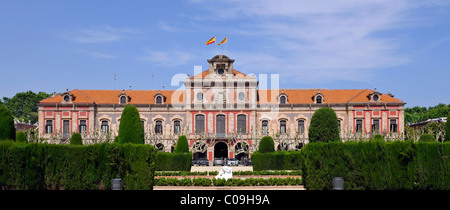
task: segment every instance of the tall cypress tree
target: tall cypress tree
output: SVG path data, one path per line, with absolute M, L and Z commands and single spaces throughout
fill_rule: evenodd
M 313 114 L 309 128 L 308 134 L 309 142 L 322 142 L 339 141 L 340 139 L 339 133 L 338 120 L 335 111 L 331 108 L 326 107 L 322 107 Z
M 143 144 L 145 143 L 144 136 L 144 130 L 141 122 L 139 113 L 137 109 L 134 105 L 126 105 L 122 113 L 120 121 L 119 130 L 119 143 L 128 143 Z
M 0 140 L 15 140 L 16 138 L 16 130 L 14 124 L 14 120 L 11 111 L 4 106 L 5 105 L 0 105 Z

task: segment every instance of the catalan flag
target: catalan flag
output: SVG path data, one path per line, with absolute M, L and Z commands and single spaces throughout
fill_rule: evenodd
M 220 46 L 222 44 L 227 42 L 227 37 L 217 45 Z
M 215 35 L 214 37 L 207 41 L 206 44 L 207 45 L 214 43 L 215 43 Z

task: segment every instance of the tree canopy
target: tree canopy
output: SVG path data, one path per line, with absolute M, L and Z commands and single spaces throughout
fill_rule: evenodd
M 20 92 L 16 94 L 11 98 L 3 97 L 3 102 L 5 107 L 9 109 L 12 113 L 13 117 L 17 118 L 20 120 L 24 119 L 27 123 L 30 119 L 32 124 L 38 122 L 38 105 L 39 101 L 49 97 L 52 95 L 44 92 L 35 93 L 31 90 L 26 92 Z
M 412 122 L 412 123 L 417 122 L 421 122 L 426 120 L 435 118 L 446 117 L 450 112 L 450 104 L 446 105 L 446 104 L 441 103 L 433 107 L 427 107 L 429 108 L 416 106 L 411 108 L 405 108 L 405 123 Z

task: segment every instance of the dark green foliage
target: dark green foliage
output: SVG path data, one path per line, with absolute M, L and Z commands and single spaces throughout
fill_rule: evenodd
M 179 137 L 175 150 L 176 153 L 185 153 L 189 152 L 189 146 L 188 141 L 185 135 L 183 135 Z
M 450 154 L 450 143 L 426 142 L 413 143 L 412 141 L 397 141 L 385 143 L 378 141 L 370 141 L 368 142 L 348 142 L 312 143 L 308 144 L 302 149 L 303 165 L 302 169 L 303 175 L 303 180 L 306 188 L 319 190 L 324 189 L 332 189 L 332 181 L 333 177 L 344 177 L 344 189 L 388 190 L 417 189 L 450 189 L 450 166 L 448 158 Z
M 333 109 L 326 107 L 322 107 L 313 114 L 309 128 L 308 135 L 310 143 L 315 142 L 323 142 L 340 141 L 338 121 L 335 111 Z
M 20 120 L 24 120 L 26 122 L 31 119 L 31 123 L 36 123 L 38 120 L 38 105 L 39 101 L 49 97 L 52 95 L 44 92 L 35 93 L 31 91 L 25 92 L 20 92 L 16 94 L 11 98 L 3 97 L 4 105 L 12 112 L 13 116 Z
M 16 131 L 15 129 L 13 117 L 11 111 L 4 106 L 2 105 L 0 105 L 0 140 L 15 140 Z
M 373 139 L 375 141 L 383 141 L 384 142 L 385 141 L 383 136 L 380 134 L 376 134 Z
M 126 105 L 122 113 L 120 121 L 119 130 L 119 143 L 123 144 L 126 143 L 144 144 L 145 142 L 144 137 L 144 133 L 142 124 L 139 113 L 137 109 L 134 105 Z
M 262 153 L 257 151 L 252 154 L 252 163 L 254 171 L 269 170 L 297 170 L 301 168 L 302 163 L 301 152 L 297 151 L 281 151 L 266 153 Z
M 424 107 L 420 107 L 416 106 L 411 108 L 405 108 L 404 114 L 405 118 L 405 123 L 411 122 L 415 123 L 416 122 L 420 122 L 425 121 L 429 119 L 444 117 L 450 114 L 450 104 L 446 105 L 446 104 L 441 103 L 433 107 L 427 107 L 429 108 Z
M 156 171 L 190 171 L 191 169 L 192 154 L 191 152 L 183 153 L 174 153 L 162 152 L 158 152 L 156 156 Z
M 141 189 L 152 189 L 153 187 L 156 149 L 150 145 L 122 144 L 98 144 L 83 146 L 30 143 L 25 144 L 8 141 L 0 142 L 0 189 L 57 189 L 74 190 L 97 189 L 111 189 L 111 180 L 114 178 L 122 178 L 124 189 L 134 190 Z
M 450 123 L 448 122 L 450 119 L 450 112 L 447 117 L 447 120 L 445 128 L 446 132 L 445 139 L 445 141 L 449 141 L 450 143 Z
M 20 132 L 16 132 L 16 142 L 27 142 L 27 137 L 26 133 L 19 131 Z
M 81 134 L 79 133 L 73 133 L 71 138 L 70 140 L 70 144 L 73 145 L 83 145 L 82 140 Z
M 272 138 L 273 137 L 268 136 L 264 136 L 261 140 L 260 142 L 258 151 L 262 153 L 273 152 L 275 151 L 274 146 L 274 142 Z
M 437 140 L 431 135 L 429 134 L 422 134 L 424 135 L 420 136 L 419 141 L 422 142 L 433 142 Z
M 227 180 L 223 179 L 197 178 L 185 178 L 181 179 L 173 178 L 155 178 L 155 186 L 215 186 L 278 186 L 299 185 L 303 184 L 301 178 L 293 178 L 289 177 L 287 178 L 245 178 L 247 179 L 232 178 Z

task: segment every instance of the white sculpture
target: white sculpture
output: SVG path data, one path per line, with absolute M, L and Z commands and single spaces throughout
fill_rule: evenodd
M 220 178 L 227 180 L 230 178 L 232 178 L 232 168 L 227 166 L 223 166 L 221 170 L 217 176 L 214 178 L 218 179 L 222 179 Z

